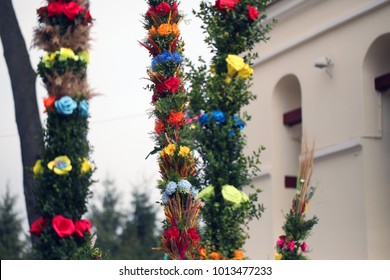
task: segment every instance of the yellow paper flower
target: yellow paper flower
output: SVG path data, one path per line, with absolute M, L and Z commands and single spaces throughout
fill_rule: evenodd
M 282 260 L 283 259 L 283 255 L 277 252 L 275 252 L 275 260 Z
M 56 53 L 47 53 L 42 59 L 42 61 L 45 65 L 46 68 L 50 68 L 52 66 L 54 59 L 55 61 Z
M 58 175 L 64 175 L 68 173 L 72 170 L 71 162 L 69 158 L 66 156 L 58 156 L 52 161 L 47 164 L 48 168 Z
M 221 192 L 223 197 L 226 202 L 236 205 L 240 205 L 242 201 L 242 192 L 233 186 L 231 185 L 223 185 L 222 188 Z
M 188 155 L 190 152 L 190 148 L 187 146 L 180 146 L 179 152 L 179 156 L 184 157 L 188 156 Z
M 252 68 L 247 64 L 245 64 L 243 68 L 240 70 L 239 70 L 237 75 L 239 78 L 246 79 L 253 75 L 253 71 L 254 72 Z
M 83 158 L 83 161 L 81 167 L 81 173 L 87 173 L 91 171 L 93 167 L 93 165 L 89 162 L 87 158 Z
M 244 60 L 240 57 L 236 55 L 229 54 L 227 58 L 226 59 L 228 70 L 228 75 L 233 76 L 238 72 L 245 67 L 245 63 Z
M 200 199 L 207 200 L 211 198 L 215 195 L 214 188 L 214 186 L 210 185 L 200 191 L 197 196 L 196 199 Z
M 39 158 L 39 161 L 38 159 L 34 165 L 33 170 L 34 175 L 39 175 L 43 173 L 43 169 L 42 162 Z
M 232 80 L 233 79 L 229 76 L 226 76 L 225 81 L 225 83 L 230 84 Z
M 69 59 L 78 60 L 78 56 L 75 55 L 72 49 L 68 48 L 61 48 L 59 52 L 59 56 L 58 60 L 61 61 L 65 61 Z
M 170 144 L 164 148 L 165 155 L 166 154 L 170 156 L 172 156 L 174 153 L 176 149 L 176 145 L 174 144 Z
M 85 51 L 82 51 L 78 53 L 78 57 L 79 57 L 81 61 L 85 61 L 88 65 L 90 62 L 90 57 L 89 52 L 88 52 L 84 50 Z

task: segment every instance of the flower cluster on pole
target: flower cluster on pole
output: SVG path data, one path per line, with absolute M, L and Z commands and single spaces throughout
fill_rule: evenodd
M 275 260 L 303 260 L 307 259 L 307 254 L 309 250 L 309 247 L 305 240 L 309 236 L 312 229 L 318 222 L 318 218 L 314 216 L 310 219 L 306 219 L 306 213 L 310 202 L 315 192 L 316 188 L 309 185 L 312 183 L 310 182 L 313 169 L 314 148 L 314 144 L 309 148 L 304 137 L 301 144 L 301 152 L 299 162 L 299 174 L 296 185 L 296 193 L 293 199 L 291 209 L 285 216 L 285 222 L 282 228 L 284 232 L 284 235 L 279 236 L 276 245 Z
M 152 93 L 153 116 L 155 120 L 155 127 L 153 135 L 155 142 L 155 147 L 151 154 L 157 153 L 161 178 L 158 182 L 158 187 L 161 193 L 161 203 L 166 217 L 164 224 L 160 250 L 165 253 L 172 259 L 194 259 L 199 248 L 200 238 L 197 226 L 197 217 L 202 205 L 201 201 L 195 199 L 197 192 L 195 176 L 197 164 L 193 148 L 193 142 L 190 136 L 191 128 L 187 115 L 187 109 L 188 97 L 184 89 L 183 58 L 183 48 L 184 44 L 180 36 L 179 24 L 183 17 L 178 8 L 178 2 L 173 0 L 147 0 L 149 7 L 144 16 L 144 26 L 147 31 L 147 36 L 140 44 L 148 50 L 151 57 L 151 64 L 147 71 L 148 77 L 151 83 L 147 87 Z
M 216 1 L 201 1 L 200 10 L 194 13 L 203 21 L 202 27 L 206 36 L 205 41 L 209 46 L 213 55 L 211 62 L 209 66 L 202 60 L 200 66 L 190 65 L 191 69 L 188 76 L 191 83 L 190 93 L 190 117 L 197 120 L 193 134 L 203 167 L 198 178 L 203 187 L 198 196 L 206 203 L 201 212 L 205 224 L 202 242 L 201 258 L 208 259 L 240 259 L 245 258 L 242 249 L 248 236 L 246 226 L 251 219 L 260 217 L 264 207 L 256 201 L 259 190 L 248 195 L 242 191 L 244 186 L 251 186 L 251 176 L 258 171 L 259 156 L 264 147 L 260 147 L 251 157 L 244 154 L 244 148 L 246 144 L 245 136 L 242 131 L 251 117 L 242 109 L 257 97 L 250 90 L 253 71 L 251 65 L 257 54 L 252 51 L 257 42 L 266 41 L 270 26 L 262 23 L 266 16 L 264 12 L 269 0 L 218 0 Z
M 90 147 L 87 137 L 88 131 L 89 101 L 93 94 L 88 85 L 86 75 L 89 58 L 88 50 L 90 39 L 89 31 L 92 23 L 88 0 L 48 0 L 46 5 L 37 10 L 39 24 L 34 31 L 33 45 L 46 51 L 38 64 L 38 72 L 47 89 L 48 95 L 44 100 L 44 105 L 47 116 L 44 132 L 44 147 L 40 158 L 36 162 L 33 170 L 37 183 L 34 187 L 34 191 L 40 216 L 31 226 L 30 232 L 38 237 L 38 241 L 34 247 L 34 257 L 40 259 L 70 259 L 99 258 L 99 253 L 92 257 L 91 242 L 91 223 L 82 217 L 87 211 L 86 203 L 90 192 L 89 188 L 92 183 L 92 175 L 94 167 L 90 160 Z

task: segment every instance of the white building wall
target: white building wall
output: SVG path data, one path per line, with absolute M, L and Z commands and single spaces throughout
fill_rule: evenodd
M 298 165 L 297 146 L 291 138 L 296 132 L 282 125 L 282 112 L 293 109 L 301 102 L 303 119 L 302 127 L 306 130 L 309 140 L 314 139 L 317 147 L 313 183 L 318 182 L 319 187 L 308 213 L 309 217 L 314 214 L 319 217 L 319 224 L 315 226 L 309 241 L 311 249 L 310 259 L 390 259 L 390 243 L 388 239 L 390 232 L 390 169 L 390 93 L 373 93 L 373 76 L 390 72 L 390 61 L 383 57 L 381 66 L 375 66 L 368 75 L 366 56 L 374 41 L 385 33 L 389 38 L 384 44 L 390 41 L 390 1 L 370 0 L 355 0 L 299 1 L 279 1 L 270 7 L 269 14 L 276 14 L 286 8 L 279 16 L 279 22 L 270 33 L 271 39 L 267 44 L 260 44 L 258 50 L 260 57 L 255 67 L 253 91 L 259 97 L 247 109 L 253 118 L 244 132 L 248 135 L 248 152 L 263 144 L 266 148 L 262 155 L 263 176 L 254 179 L 254 184 L 264 190 L 260 197 L 266 209 L 261 221 L 252 221 L 250 236 L 246 248 L 248 255 L 255 259 L 272 259 L 277 238 L 282 232 L 281 227 L 284 221 L 283 211 L 288 212 L 295 190 L 284 188 L 284 175 L 296 175 Z M 294 86 L 280 94 L 280 85 L 285 77 L 296 77 L 300 87 L 300 99 L 289 94 L 295 91 Z M 330 76 L 325 70 L 313 67 L 315 59 L 322 56 L 330 58 L 333 65 L 330 69 Z M 387 49 L 390 57 L 390 42 Z M 279 100 L 285 94 L 285 101 Z

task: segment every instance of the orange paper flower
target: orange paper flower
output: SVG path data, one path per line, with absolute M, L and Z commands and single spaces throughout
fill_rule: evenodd
M 169 24 L 162 24 L 158 27 L 157 32 L 158 34 L 163 36 L 167 36 L 171 34 L 173 30 L 172 31 L 172 26 Z
M 167 119 L 167 122 L 172 126 L 178 126 L 183 123 L 184 115 L 184 113 L 182 112 L 178 112 L 173 110 L 170 114 Z
M 214 252 L 210 253 L 210 258 L 214 260 L 220 260 L 221 258 L 221 254 L 218 252 Z

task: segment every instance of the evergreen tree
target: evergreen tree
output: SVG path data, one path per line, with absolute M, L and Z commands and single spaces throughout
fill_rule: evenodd
M 104 192 L 101 198 L 101 209 L 96 204 L 92 204 L 91 209 L 91 221 L 95 228 L 97 237 L 95 245 L 108 254 L 110 259 L 115 259 L 120 248 L 120 240 L 119 235 L 123 228 L 123 215 L 119 207 L 121 195 L 116 189 L 114 179 L 108 179 L 103 180 Z
M 15 260 L 16 259 L 21 259 L 26 248 L 27 242 L 21 239 L 22 231 L 22 220 L 19 216 L 15 209 L 16 196 L 11 196 L 8 185 L 5 195 L 2 198 L 0 202 L 0 259 L 4 260 L 7 259 Z
M 156 230 L 157 211 L 155 205 L 152 204 L 146 191 L 140 193 L 140 188 L 136 188 L 132 193 L 132 197 L 133 197 L 131 214 L 125 224 L 123 232 L 120 237 L 121 239 L 121 251 L 119 255 L 122 259 L 140 259 L 144 260 L 151 259 L 162 259 L 162 253 L 151 249 L 159 246 L 158 236 L 161 235 Z

